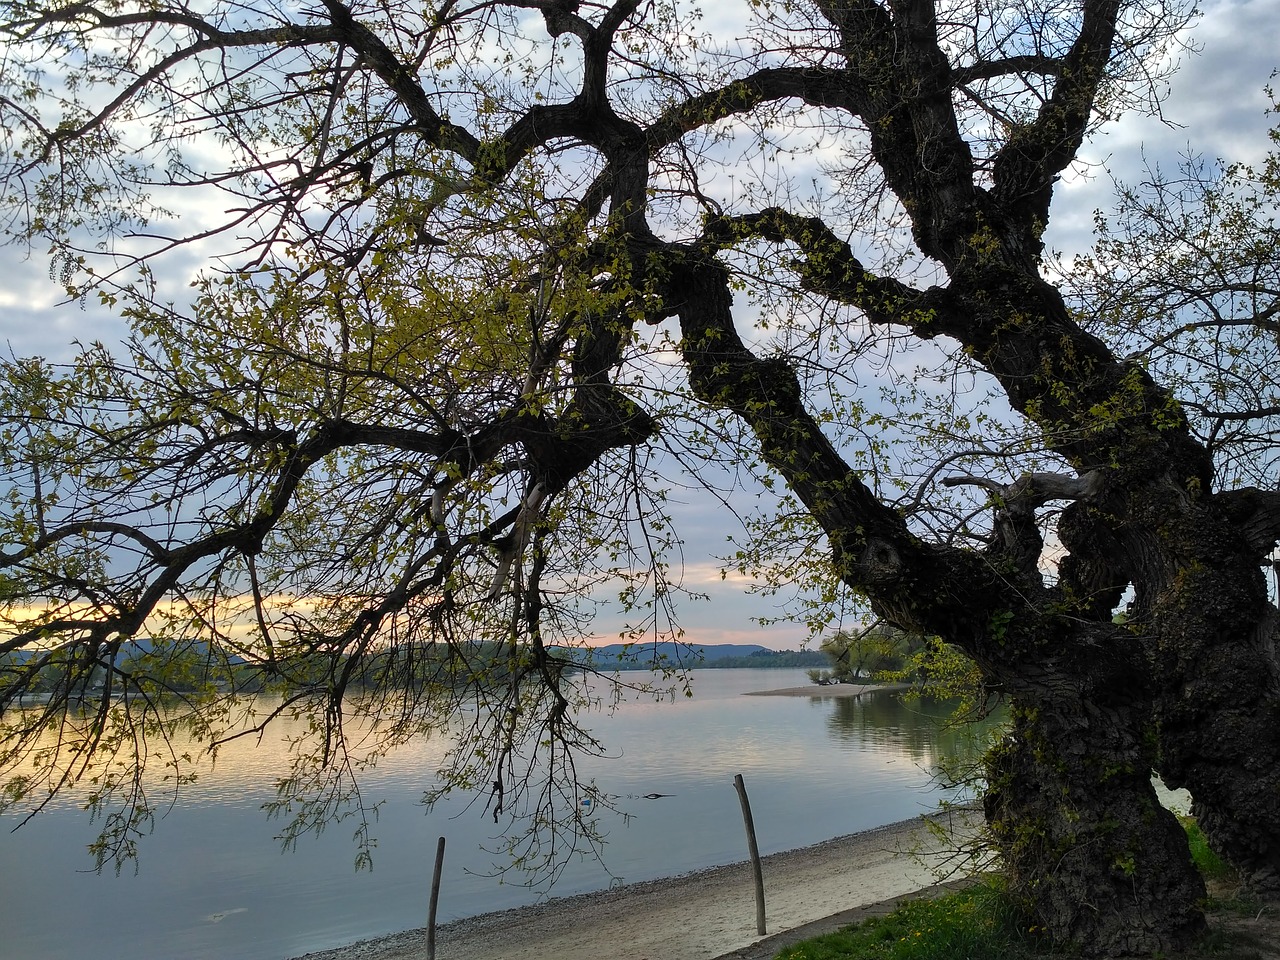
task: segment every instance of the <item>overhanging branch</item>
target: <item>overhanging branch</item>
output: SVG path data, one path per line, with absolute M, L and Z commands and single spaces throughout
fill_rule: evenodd
M 1012 484 L 1002 484 L 992 479 L 965 474 L 959 474 L 943 478 L 942 485 L 951 487 L 966 485 L 978 486 L 986 490 L 1006 506 L 1033 509 L 1053 500 L 1084 500 L 1092 498 L 1102 492 L 1104 481 L 1103 473 L 1099 470 L 1091 470 L 1082 475 L 1073 477 L 1062 474 L 1039 472 L 1024 475 Z
M 901 324 L 910 327 L 923 338 L 931 338 L 930 324 L 939 311 L 947 308 L 947 295 L 939 288 L 920 290 L 895 279 L 872 272 L 855 256 L 848 242 L 839 239 L 821 218 L 801 216 L 773 206 L 753 214 L 710 219 L 705 225 L 703 247 L 716 252 L 753 237 L 780 243 L 789 242 L 798 246 L 804 258 L 796 264 L 804 288 L 861 309 L 872 322 Z

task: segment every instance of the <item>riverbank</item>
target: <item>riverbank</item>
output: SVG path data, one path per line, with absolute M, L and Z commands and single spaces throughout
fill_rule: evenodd
M 766 940 L 765 949 L 779 949 L 778 934 L 803 928 L 805 937 L 822 931 L 813 924 L 836 926 L 856 919 L 850 911 L 931 887 L 952 858 L 957 839 L 942 839 L 930 822 L 945 827 L 956 838 L 970 837 L 980 818 L 976 811 L 959 809 L 914 819 L 763 858 L 768 935 L 757 936 L 754 893 L 749 863 L 744 862 L 578 896 L 554 899 L 541 904 L 464 919 L 439 927 L 436 938 L 436 960 L 669 960 L 705 960 L 728 957 L 755 958 L 752 946 Z M 426 930 L 414 930 L 308 955 L 298 960 L 426 960 Z

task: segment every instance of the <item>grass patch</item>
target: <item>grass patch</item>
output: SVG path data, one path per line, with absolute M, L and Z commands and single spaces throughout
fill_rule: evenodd
M 1277 949 L 1280 926 L 1254 898 L 1241 895 L 1240 878 L 1236 870 L 1212 851 L 1196 820 L 1192 816 L 1178 815 L 1186 834 L 1193 861 L 1205 881 L 1209 896 L 1204 906 L 1210 928 L 1185 960 L 1275 960 L 1280 954 Z
M 989 960 L 1023 960 L 1045 954 L 1035 928 L 1009 902 L 998 879 L 991 879 L 952 894 L 930 900 L 910 901 L 884 917 L 871 918 L 857 925 L 788 947 L 777 955 L 777 960 L 971 960 L 977 956 Z
M 1178 818 L 1186 832 L 1193 861 L 1206 881 L 1217 880 L 1229 880 L 1235 877 L 1234 869 L 1212 851 L 1205 836 L 1194 817 L 1183 815 Z

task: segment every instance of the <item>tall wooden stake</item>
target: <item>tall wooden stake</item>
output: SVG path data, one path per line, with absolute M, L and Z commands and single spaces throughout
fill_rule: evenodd
M 435 960 L 435 938 L 437 909 L 446 840 L 442 835 L 438 841 L 430 898 L 427 937 L 427 960 Z
M 765 902 L 762 869 L 754 825 L 744 781 L 742 775 L 735 775 L 735 787 L 739 796 L 745 824 L 754 876 L 757 922 L 757 933 L 761 936 L 766 935 Z

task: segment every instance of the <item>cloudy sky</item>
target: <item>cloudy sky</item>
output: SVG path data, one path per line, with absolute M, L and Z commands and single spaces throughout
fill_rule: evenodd
M 1209 0 L 1188 35 L 1200 52 L 1187 58 L 1173 80 L 1162 120 L 1128 117 L 1110 124 L 1081 151 L 1084 163 L 1059 189 L 1048 236 L 1049 247 L 1067 253 L 1088 248 L 1094 210 L 1111 207 L 1112 180 L 1140 180 L 1145 164 L 1176 168 L 1179 155 L 1191 151 L 1226 160 L 1257 160 L 1268 150 L 1269 100 L 1264 89 L 1279 62 L 1273 38 L 1280 33 L 1280 5 L 1273 0 Z M 0 342 L 7 353 L 21 356 L 37 354 L 56 360 L 70 356 L 72 340 L 117 340 L 123 328 L 118 319 L 91 304 L 85 308 L 61 302 L 59 288 L 49 280 L 47 260 L 39 250 L 27 259 L 16 248 L 0 249 L 0 267 L 6 280 L 0 286 Z M 694 497 L 683 513 L 682 534 L 687 542 L 685 585 L 712 594 L 711 602 L 686 604 L 680 613 L 689 640 L 696 642 L 753 642 L 776 648 L 796 648 L 805 637 L 804 628 L 794 625 L 756 626 L 751 618 L 781 613 L 771 600 L 745 597 L 740 582 L 722 579 L 713 557 L 725 551 L 726 527 Z
M 1272 102 L 1265 92 L 1280 61 L 1272 38 L 1280 31 L 1280 6 L 1272 0 L 1211 0 L 1201 5 L 1202 15 L 1185 34 L 1200 52 L 1185 56 L 1172 81 L 1161 119 L 1130 116 L 1109 124 L 1083 148 L 1080 155 L 1088 166 L 1059 187 L 1047 240 L 1051 247 L 1062 251 L 1083 250 L 1089 246 L 1093 210 L 1110 208 L 1114 180 L 1132 182 L 1141 178 L 1146 164 L 1159 164 L 1172 172 L 1180 155 L 1189 151 L 1210 158 L 1231 161 L 1257 161 L 1269 150 L 1267 132 L 1278 118 L 1266 116 Z

